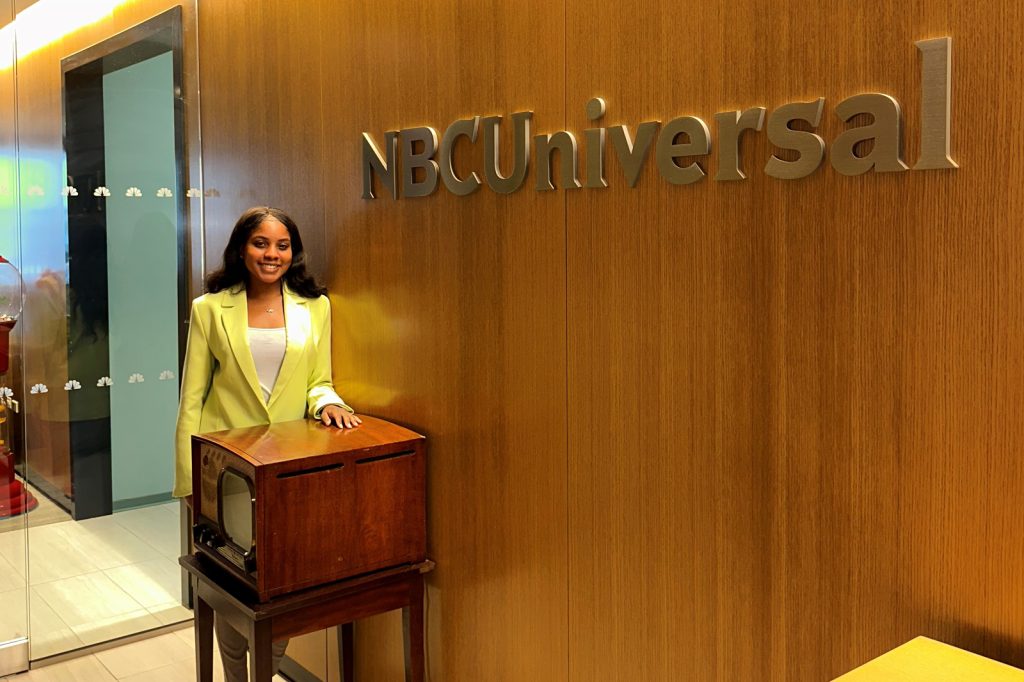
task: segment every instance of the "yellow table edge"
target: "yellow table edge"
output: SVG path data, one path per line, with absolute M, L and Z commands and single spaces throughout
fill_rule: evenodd
M 1013 667 L 926 637 L 920 636 L 837 678 L 832 682 L 1024 682 L 1024 671 Z

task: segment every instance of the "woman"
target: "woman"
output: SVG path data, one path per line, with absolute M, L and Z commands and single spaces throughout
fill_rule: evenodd
M 306 270 L 301 239 L 294 221 L 278 208 L 260 207 L 247 209 L 236 222 L 224 252 L 222 266 L 206 278 L 208 293 L 193 301 L 176 430 L 175 496 L 191 498 L 191 434 L 299 419 L 307 416 L 341 428 L 354 428 L 362 422 L 337 394 L 331 380 L 330 307 L 325 291 Z M 246 663 L 247 640 L 218 618 L 216 626 L 227 682 L 247 680 Z M 273 658 L 275 674 L 287 641 L 274 644 Z

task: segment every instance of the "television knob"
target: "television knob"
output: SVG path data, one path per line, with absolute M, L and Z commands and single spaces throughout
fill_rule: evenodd
M 214 533 L 209 527 L 203 526 L 199 530 L 197 542 L 212 548 L 214 545 Z

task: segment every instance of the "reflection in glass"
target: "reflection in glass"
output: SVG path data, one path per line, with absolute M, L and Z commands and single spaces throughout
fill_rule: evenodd
M 227 469 L 222 474 L 219 491 L 220 523 L 227 540 L 240 548 L 243 552 L 247 552 L 252 547 L 253 537 L 253 525 L 254 501 L 250 485 L 245 478 Z
M 11 76 L 10 121 L 18 120 L 19 143 L 0 159 L 0 217 L 15 230 L 0 230 L 0 254 L 13 253 L 24 278 L 24 310 L 14 332 L 10 375 L 0 374 L 0 390 L 11 388 L 22 410 L 0 425 L 0 432 L 40 504 L 16 526 L 0 521 L 0 646 L 9 630 L 27 638 L 28 655 L 35 660 L 186 620 L 191 613 L 181 606 L 181 504 L 171 500 L 173 428 L 177 402 L 177 380 L 188 295 L 186 287 L 189 174 L 198 185 L 198 156 L 188 156 L 186 145 L 197 154 L 198 119 L 191 107 L 186 131 L 185 100 L 196 91 L 194 54 L 187 76 L 182 66 L 183 27 L 194 41 L 195 4 L 189 0 L 166 12 L 168 3 L 151 0 L 80 2 L 40 0 L 19 15 L 15 25 L 19 50 L 10 72 L 0 72 Z M 86 17 L 77 5 L 108 6 L 104 15 Z M 20 599 L 9 592 L 13 576 L 21 577 Z M 53 19 L 49 26 L 39 19 L 48 11 Z M 67 12 L 53 12 L 54 4 L 66 6 Z M 111 14 L 114 4 L 128 8 Z
M 9 337 L 22 311 L 22 281 L 18 269 L 0 253 L 0 373 L 6 373 L 9 368 Z
M 28 666 L 28 590 L 25 538 L 28 513 L 38 506 L 38 501 L 25 486 L 19 470 L 20 454 L 12 445 L 18 431 L 19 415 L 13 410 L 14 387 L 18 385 L 17 335 L 23 326 L 15 328 L 22 309 L 22 286 L 16 184 L 16 122 L 15 78 L 13 70 L 14 40 L 14 5 L 12 0 L 0 0 L 0 677 L 25 670 Z

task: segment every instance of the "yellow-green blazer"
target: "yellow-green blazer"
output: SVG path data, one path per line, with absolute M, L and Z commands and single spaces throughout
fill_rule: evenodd
M 337 394 L 332 383 L 330 304 L 325 295 L 315 299 L 304 298 L 285 287 L 283 296 L 286 331 L 286 352 L 268 403 L 264 401 L 247 337 L 248 319 L 245 287 L 237 287 L 201 296 L 193 301 L 188 341 L 182 379 L 176 431 L 176 458 L 174 495 L 180 497 L 191 493 L 191 438 L 194 434 L 319 416 L 325 405 L 336 404 L 351 410 Z

